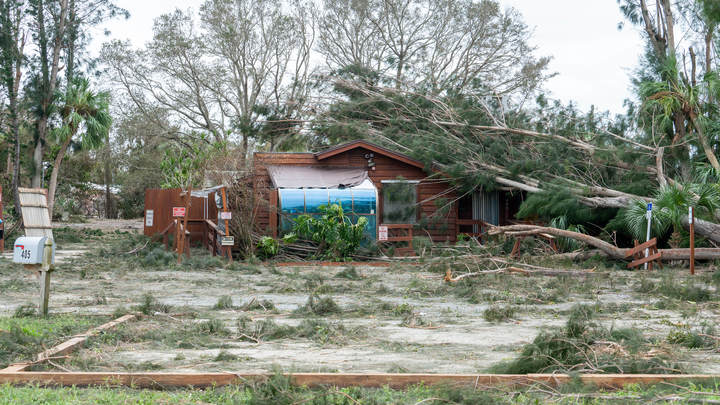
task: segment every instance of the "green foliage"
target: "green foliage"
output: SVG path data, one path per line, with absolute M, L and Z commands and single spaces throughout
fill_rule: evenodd
M 239 358 L 238 356 L 228 352 L 224 350 L 221 350 L 216 356 L 213 360 L 216 362 L 221 362 L 238 360 Z
M 341 271 L 336 274 L 335 277 L 340 278 L 344 278 L 350 280 L 358 280 L 362 279 L 362 277 L 357 271 L 354 267 L 347 267 Z
M 174 147 L 165 149 L 163 158 L 161 164 L 161 169 L 164 179 L 163 188 L 170 188 L 177 187 L 184 188 L 191 186 L 198 186 L 204 175 L 206 166 L 210 160 L 219 156 L 226 150 L 226 143 L 222 142 L 212 142 L 210 138 L 206 133 L 201 134 L 196 134 L 188 139 L 185 147 Z
M 14 318 L 21 318 L 34 317 L 37 313 L 37 309 L 36 305 L 31 304 L 27 303 L 29 304 L 24 304 L 17 307 L 14 312 L 13 315 Z
M 169 313 L 171 309 L 170 305 L 160 303 L 151 293 L 147 292 L 142 296 L 142 303 L 138 306 L 134 308 L 146 315 L 152 315 L 156 312 Z
M 581 224 L 591 222 L 602 222 L 602 218 L 604 214 L 603 210 L 595 210 L 579 203 L 577 197 L 573 195 L 568 191 L 560 188 L 550 190 L 538 193 L 529 194 L 522 203 L 517 214 L 517 218 L 528 218 L 539 217 L 547 220 L 551 220 L 559 217 L 563 217 L 565 226 L 570 226 L 573 224 Z
M 483 318 L 488 322 L 502 322 L 510 320 L 515 314 L 515 308 L 511 306 L 500 306 L 494 305 L 489 307 L 483 311 Z
M 214 306 L 213 308 L 216 309 L 220 310 L 229 309 L 233 309 L 234 307 L 232 297 L 228 295 L 224 295 L 219 298 L 217 302 Z
M 338 304 L 330 297 L 320 297 L 318 294 L 314 293 L 309 296 L 305 305 L 299 308 L 294 312 L 301 314 L 328 315 L 340 313 L 343 311 Z
M 261 258 L 267 259 L 273 257 L 279 253 L 280 246 L 278 241 L 269 236 L 263 236 L 260 240 L 257 245 L 257 251 Z
M 163 247 L 155 247 L 146 254 L 140 260 L 143 265 L 147 267 L 159 267 L 168 266 L 175 262 L 177 259 L 176 255 L 172 252 L 167 250 Z
M 0 368 L 4 368 L 10 363 L 16 361 L 27 361 L 32 359 L 36 354 L 65 340 L 70 336 L 83 332 L 98 324 L 104 322 L 105 318 L 75 316 L 67 315 L 50 315 L 46 317 L 36 317 L 26 312 L 20 317 L 0 317 Z
M 608 330 L 593 321 L 594 309 L 587 305 L 578 304 L 572 308 L 564 329 L 541 332 L 531 343 L 524 346 L 519 357 L 512 361 L 499 364 L 493 368 L 493 372 L 516 374 L 581 371 L 591 369 L 614 373 L 658 373 L 681 372 L 681 368 L 663 356 L 646 356 L 643 352 L 648 342 L 643 336 L 641 330 L 630 328 Z M 595 350 L 594 346 L 603 342 L 612 342 L 623 348 L 628 353 L 623 356 L 616 356 L 611 353 Z
M 80 130 L 84 130 L 81 137 L 80 142 L 84 148 L 97 148 L 107 139 L 112 120 L 109 110 L 110 93 L 106 92 L 95 92 L 90 89 L 90 83 L 88 79 L 77 76 L 68 87 L 66 92 L 59 101 L 62 105 L 59 111 L 62 121 L 62 125 L 54 129 L 52 133 L 55 138 L 56 142 L 60 144 L 73 137 Z
M 195 328 L 200 333 L 208 335 L 228 335 L 230 332 L 221 320 L 217 319 L 210 319 L 205 321 L 198 323 Z
M 718 342 L 715 333 L 715 326 L 709 323 L 704 322 L 695 327 L 689 323 L 678 322 L 674 323 L 667 321 L 674 328 L 668 333 L 667 340 L 669 343 L 683 346 L 691 349 L 708 348 L 713 348 L 717 346 Z
M 342 207 L 338 204 L 332 204 L 328 206 L 323 205 L 319 207 L 320 215 L 301 215 L 294 219 L 293 232 L 301 238 L 307 239 L 317 245 L 317 257 L 337 261 L 348 260 L 356 251 L 362 242 L 364 229 L 368 222 L 365 217 L 360 217 L 356 224 L 352 224 L 349 217 L 345 215 Z
M 549 224 L 550 227 L 567 230 L 580 233 L 586 233 L 586 228 L 582 225 L 574 225 L 569 223 L 567 216 L 563 215 L 552 219 Z M 583 243 L 574 239 L 563 237 L 558 237 L 556 240 L 556 245 L 560 251 L 572 251 L 577 250 L 583 247 Z

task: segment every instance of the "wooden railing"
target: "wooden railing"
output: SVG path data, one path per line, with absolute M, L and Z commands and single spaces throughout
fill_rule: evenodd
M 481 220 L 469 219 L 456 219 L 456 235 L 464 234 L 471 237 L 478 238 L 479 242 L 481 240 L 482 236 L 486 231 L 489 226 L 487 223 Z M 473 226 L 473 231 L 467 232 L 461 232 L 460 227 L 463 226 Z M 474 230 L 477 225 L 477 231 Z
M 404 247 L 396 248 L 394 252 L 403 252 L 410 253 L 414 252 L 413 247 L 413 224 L 382 224 L 379 226 L 385 226 L 388 230 L 388 239 L 380 242 L 394 243 L 401 242 L 407 242 L 408 246 Z
M 227 250 L 227 247 L 223 247 L 221 243 L 221 239 L 226 235 L 224 231 L 220 230 L 214 222 L 210 220 L 204 220 L 205 227 L 204 230 L 204 247 L 211 251 L 212 255 L 215 256 L 219 253 L 222 255 L 226 255 L 227 252 L 223 252 L 223 250 Z

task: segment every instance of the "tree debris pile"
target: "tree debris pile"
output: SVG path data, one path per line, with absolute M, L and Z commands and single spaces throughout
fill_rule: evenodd
M 644 337 L 642 331 L 636 328 L 606 328 L 593 320 L 593 307 L 579 303 L 572 308 L 565 326 L 558 330 L 551 330 L 540 333 L 532 342 L 524 346 L 515 360 L 495 366 L 493 371 L 498 373 L 517 374 L 563 372 L 596 373 L 626 373 L 649 374 L 681 373 L 686 370 L 672 359 L 671 351 L 649 346 L 650 340 Z

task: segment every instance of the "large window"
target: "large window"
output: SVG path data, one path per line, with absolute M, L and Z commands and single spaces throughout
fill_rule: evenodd
M 415 224 L 417 219 L 417 181 L 397 180 L 391 181 L 382 181 L 383 210 L 383 223 L 392 224 Z
M 279 189 L 280 219 L 280 233 L 283 234 L 291 231 L 294 218 L 302 214 L 320 215 L 320 205 L 340 204 L 352 223 L 356 223 L 360 217 L 366 217 L 368 221 L 365 231 L 366 237 L 370 240 L 376 239 L 376 209 L 377 193 L 371 182 L 367 182 L 355 187 L 340 189 Z

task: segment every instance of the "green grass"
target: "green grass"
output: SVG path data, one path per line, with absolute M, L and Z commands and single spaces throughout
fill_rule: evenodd
M 0 369 L 13 362 L 31 360 L 34 355 L 69 338 L 73 335 L 87 330 L 106 321 L 107 317 L 96 317 L 64 315 L 51 315 L 46 318 L 26 317 L 16 318 L 0 317 Z
M 711 383 L 683 383 L 675 385 L 660 384 L 649 386 L 630 385 L 619 391 L 608 391 L 578 383 L 572 383 L 555 389 L 545 386 L 530 385 L 526 387 L 495 389 L 476 389 L 465 387 L 433 386 L 417 385 L 404 389 L 351 387 L 347 388 L 328 387 L 317 389 L 291 386 L 287 378 L 282 376 L 274 376 L 266 382 L 201 389 L 173 389 L 159 390 L 120 388 L 105 386 L 86 388 L 69 387 L 47 388 L 36 386 L 20 386 L 0 385 L 0 404 L 45 404 L 49 405 L 104 404 L 108 405 L 133 404 L 225 404 L 250 405 L 273 404 L 283 405 L 298 404 L 317 405 L 396 404 L 400 405 L 423 404 L 429 405 L 452 404 L 520 404 L 524 405 L 553 404 L 645 404 L 649 403 L 668 404 L 681 404 L 700 403 L 704 400 L 715 401 L 720 400 L 719 387 Z

